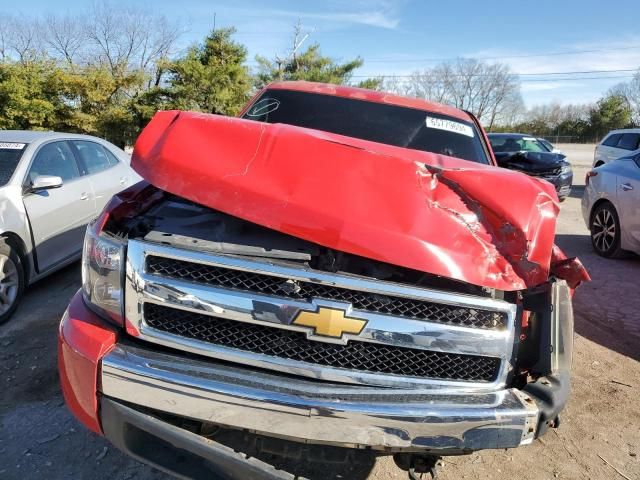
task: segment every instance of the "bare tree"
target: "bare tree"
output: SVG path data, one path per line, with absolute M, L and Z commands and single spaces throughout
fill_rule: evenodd
M 131 57 L 135 55 L 142 42 L 140 29 L 144 27 L 131 12 L 131 8 L 114 9 L 106 2 L 93 4 L 86 26 L 86 36 L 96 50 L 96 56 L 101 63 L 107 64 L 113 73 L 126 69 L 130 64 Z
M 163 16 L 154 16 L 149 19 L 150 34 L 143 36 L 139 58 L 139 68 L 150 74 L 150 80 L 156 87 L 160 84 L 163 71 L 160 63 L 169 57 L 177 40 L 182 33 L 182 28 L 179 24 L 170 22 Z
M 9 59 L 9 40 L 11 33 L 12 27 L 11 23 L 12 17 L 3 14 L 0 18 L 0 61 L 4 62 Z
M 436 102 L 445 103 L 449 101 L 447 94 L 447 85 L 443 82 L 439 72 L 432 70 L 426 70 L 422 72 L 416 72 L 412 74 L 409 82 L 398 82 L 401 86 L 399 93 L 426 99 Z
M 161 72 L 158 68 L 158 62 L 162 59 L 167 58 L 183 30 L 178 23 L 169 21 L 166 17 L 154 14 L 135 8 L 114 8 L 106 2 L 94 4 L 85 27 L 85 34 L 99 62 L 107 65 L 114 74 L 132 70 L 143 70 L 152 78 L 151 82 L 159 84 Z
M 296 71 L 300 70 L 300 63 L 298 54 L 298 50 L 311 34 L 313 31 L 304 32 L 303 25 L 299 18 L 294 26 L 291 45 L 284 55 L 275 54 L 273 61 L 264 57 L 259 56 L 255 57 L 259 64 L 260 76 L 270 77 L 269 81 L 282 80 L 285 75 L 285 69 Z
M 611 88 L 607 95 L 618 95 L 624 98 L 628 104 L 632 112 L 632 118 L 635 125 L 640 125 L 640 68 L 635 74 L 632 79 L 628 82 L 621 83 Z
M 53 57 L 59 57 L 71 65 L 79 62 L 81 56 L 86 48 L 86 43 L 87 39 L 85 22 L 82 17 L 69 15 L 59 16 L 50 14 L 46 16 L 44 20 L 43 42 Z
M 496 123 L 511 124 L 515 122 L 522 114 L 525 110 L 524 103 L 520 91 L 520 85 L 515 76 L 511 75 L 508 68 L 503 65 L 496 64 L 490 67 L 485 87 L 486 100 L 486 112 L 479 116 L 486 119 L 489 131 L 493 128 Z
M 565 105 L 555 102 L 553 103 L 534 106 L 526 112 L 524 120 L 537 125 L 544 125 L 547 130 L 552 130 L 564 123 L 570 122 L 587 121 L 589 116 L 589 111 L 592 105 L 586 104 L 567 104 Z
M 515 105 L 521 104 L 520 97 L 520 86 L 516 77 L 510 73 L 508 66 L 503 64 L 491 64 L 472 59 L 460 59 L 437 66 L 435 70 L 444 88 L 444 98 L 448 98 L 450 103 L 459 108 L 471 111 L 491 129 L 500 116 Z
M 511 74 L 507 65 L 501 64 L 491 64 L 472 59 L 458 59 L 450 62 L 445 62 L 420 72 L 413 73 L 408 79 L 387 81 L 384 87 L 400 93 L 449 104 L 461 109 L 471 111 L 490 128 L 504 117 L 511 118 L 524 108 L 520 93 L 520 85 L 517 77 Z
M 16 54 L 19 61 L 23 63 L 27 63 L 35 59 L 43 53 L 43 49 L 41 44 L 40 27 L 38 20 L 29 18 L 25 16 L 11 17 L 8 24 L 6 41 L 7 43 L 7 51 L 12 51 Z
M 148 69 L 151 63 L 160 58 L 166 57 L 180 33 L 178 29 L 170 24 L 164 16 L 153 19 L 155 24 L 151 26 L 153 34 L 144 36 L 142 41 L 139 62 L 139 67 L 144 70 Z

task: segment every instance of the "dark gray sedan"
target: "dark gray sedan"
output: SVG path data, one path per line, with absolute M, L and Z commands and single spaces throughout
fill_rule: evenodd
M 564 200 L 571 192 L 573 174 L 571 166 L 564 154 L 554 152 L 538 139 L 529 135 L 512 133 L 488 133 L 490 143 L 499 166 L 506 168 L 520 171 L 528 175 L 541 178 L 553 184 L 560 200 Z

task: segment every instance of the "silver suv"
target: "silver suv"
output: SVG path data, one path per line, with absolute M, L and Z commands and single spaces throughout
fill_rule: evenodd
M 626 129 L 614 130 L 608 133 L 595 148 L 593 167 L 598 167 L 623 156 L 625 157 L 640 152 L 640 128 L 634 129 Z
M 46 132 L 24 131 L 0 131 L 0 324 L 6 322 L 15 310 L 27 285 L 80 258 L 85 228 L 88 222 L 97 215 L 114 194 L 138 181 L 140 177 L 129 167 L 130 159 L 125 152 L 108 142 L 91 136 Z

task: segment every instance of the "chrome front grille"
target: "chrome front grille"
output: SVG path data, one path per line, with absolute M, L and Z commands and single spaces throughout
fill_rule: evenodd
M 402 388 L 477 391 L 492 391 L 504 387 L 511 368 L 516 306 L 505 301 L 410 286 L 351 275 L 329 273 L 273 261 L 179 249 L 154 243 L 132 240 L 128 242 L 125 296 L 125 312 L 128 332 L 141 340 L 241 365 L 257 367 L 293 375 L 334 382 Z M 333 337 L 316 331 L 317 327 L 295 320 L 302 314 L 314 316 L 327 309 L 364 325 L 357 333 L 347 329 Z
M 506 313 L 425 301 L 411 298 L 405 298 L 362 291 L 355 291 L 334 286 L 302 281 L 296 281 L 266 274 L 227 268 L 155 256 L 147 256 L 146 267 L 147 272 L 167 277 L 196 282 L 217 287 L 234 289 L 268 295 L 304 300 L 322 299 L 352 304 L 352 309 L 453 325 L 491 329 L 504 328 L 507 318 Z
M 497 358 L 428 351 L 363 342 L 350 342 L 346 345 L 337 345 L 308 340 L 304 333 L 247 323 L 239 322 L 171 308 L 150 303 L 143 306 L 145 322 L 157 330 L 218 345 L 281 358 L 337 368 L 423 378 L 485 382 L 495 380 L 501 361 Z

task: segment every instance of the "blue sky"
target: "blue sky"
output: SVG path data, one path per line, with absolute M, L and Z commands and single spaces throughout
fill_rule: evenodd
M 128 4 L 151 10 L 181 21 L 186 28 L 179 48 L 201 39 L 211 29 L 215 12 L 217 26 L 236 26 L 236 38 L 248 47 L 251 59 L 256 53 L 270 57 L 284 53 L 291 42 L 293 26 L 299 18 L 310 35 L 306 42 L 319 42 L 324 53 L 345 61 L 360 55 L 366 62 L 356 75 L 404 75 L 432 65 L 439 60 L 462 56 L 482 58 L 509 64 L 513 72 L 523 74 L 522 92 L 527 106 L 548 102 L 577 103 L 594 101 L 611 86 L 630 77 L 631 72 L 588 73 L 577 75 L 535 75 L 552 72 L 637 69 L 640 65 L 640 3 L 636 0 L 605 2 L 592 0 L 519 2 L 513 0 L 487 2 L 460 0 L 446 1 L 364 0 L 312 2 L 299 0 L 258 1 L 223 0 L 212 2 L 193 0 L 161 0 L 130 2 L 111 0 L 113 6 Z M 36 14 L 54 12 L 80 12 L 87 8 L 88 2 L 80 0 L 57 0 L 53 10 L 51 0 L 23 0 L 10 13 Z

